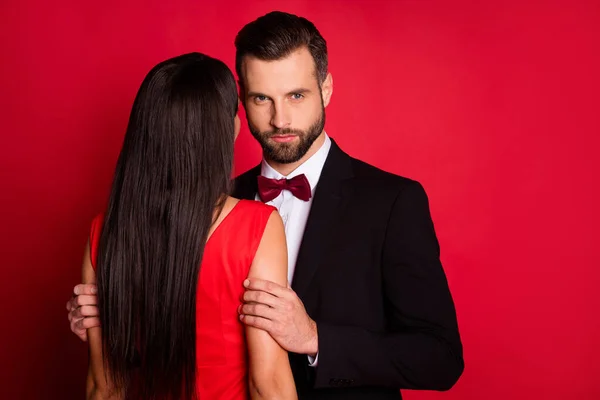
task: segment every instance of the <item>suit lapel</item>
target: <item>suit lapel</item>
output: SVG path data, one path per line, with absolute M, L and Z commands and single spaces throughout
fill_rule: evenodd
M 233 197 L 241 199 L 250 200 L 255 200 L 258 189 L 257 177 L 261 172 L 261 165 L 259 165 L 239 176 L 235 179 L 234 184 Z
M 325 251 L 331 237 L 332 227 L 342 212 L 347 201 L 351 195 L 351 187 L 344 182 L 353 176 L 350 157 L 340 149 L 332 138 L 332 144 L 317 185 L 296 263 L 292 287 L 302 300 L 319 266 L 322 255 Z M 240 199 L 255 200 L 258 189 L 257 177 L 261 172 L 261 164 L 236 178 L 234 186 L 233 196 Z
M 292 287 L 302 300 L 319 266 L 321 258 L 325 251 L 331 237 L 332 227 L 341 213 L 347 200 L 350 196 L 349 187 L 344 181 L 352 177 L 351 158 L 340 149 L 332 139 L 332 145 L 317 185 L 304 233 L 295 268 Z

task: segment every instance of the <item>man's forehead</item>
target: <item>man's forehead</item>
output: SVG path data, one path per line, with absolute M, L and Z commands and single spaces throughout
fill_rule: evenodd
M 262 60 L 252 56 L 245 56 L 242 62 L 242 71 L 244 83 L 249 90 L 253 90 L 252 86 L 258 86 L 275 89 L 295 88 L 300 85 L 304 86 L 315 83 L 316 72 L 314 63 L 310 54 L 307 50 L 299 50 L 282 59 L 270 61 Z

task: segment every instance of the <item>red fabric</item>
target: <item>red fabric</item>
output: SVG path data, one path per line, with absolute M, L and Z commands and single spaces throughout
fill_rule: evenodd
M 245 336 L 243 326 L 239 321 L 237 311 L 243 291 L 243 285 L 265 229 L 268 220 L 274 208 L 255 201 L 241 200 L 231 211 L 214 231 L 206 244 L 201 267 L 197 295 L 197 322 L 196 326 L 197 342 L 196 350 L 198 373 L 197 378 L 199 399 L 239 400 L 248 398 L 248 369 Z M 97 247 L 102 227 L 102 215 L 94 219 L 90 236 L 92 265 L 96 268 Z
M 262 201 L 266 203 L 276 198 L 280 194 L 282 190 L 288 190 L 296 197 L 304 201 L 308 201 L 312 195 L 309 181 L 304 174 L 302 174 L 290 179 L 272 179 L 261 176 L 258 177 L 258 192 Z

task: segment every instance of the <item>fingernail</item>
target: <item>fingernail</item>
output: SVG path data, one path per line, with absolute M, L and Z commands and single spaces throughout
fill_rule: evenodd
M 240 313 L 241 309 L 242 306 L 240 304 L 237 309 L 237 312 Z
M 97 294 L 97 287 L 95 286 L 94 285 L 91 289 L 91 293 L 93 294 Z
M 243 283 L 244 287 L 248 287 L 250 283 L 250 282 L 247 278 Z
M 79 295 L 79 289 L 77 285 L 75 288 L 74 286 L 74 293 L 75 295 Z
M 239 316 L 240 320 L 243 320 L 244 316 L 245 315 L 241 315 Z

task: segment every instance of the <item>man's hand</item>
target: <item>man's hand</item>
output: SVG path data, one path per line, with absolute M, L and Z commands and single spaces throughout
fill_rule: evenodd
M 87 329 L 100 326 L 99 313 L 97 306 L 97 287 L 93 284 L 80 284 L 75 286 L 72 298 L 68 302 L 66 307 L 69 312 L 68 317 L 71 329 L 82 341 L 87 341 Z
M 244 304 L 238 308 L 241 321 L 245 324 L 267 331 L 285 350 L 296 353 L 309 355 L 313 357 L 318 353 L 318 335 L 316 323 L 308 316 L 302 302 L 290 287 L 284 287 L 272 282 L 258 279 L 244 280 L 246 291 L 243 296 Z

